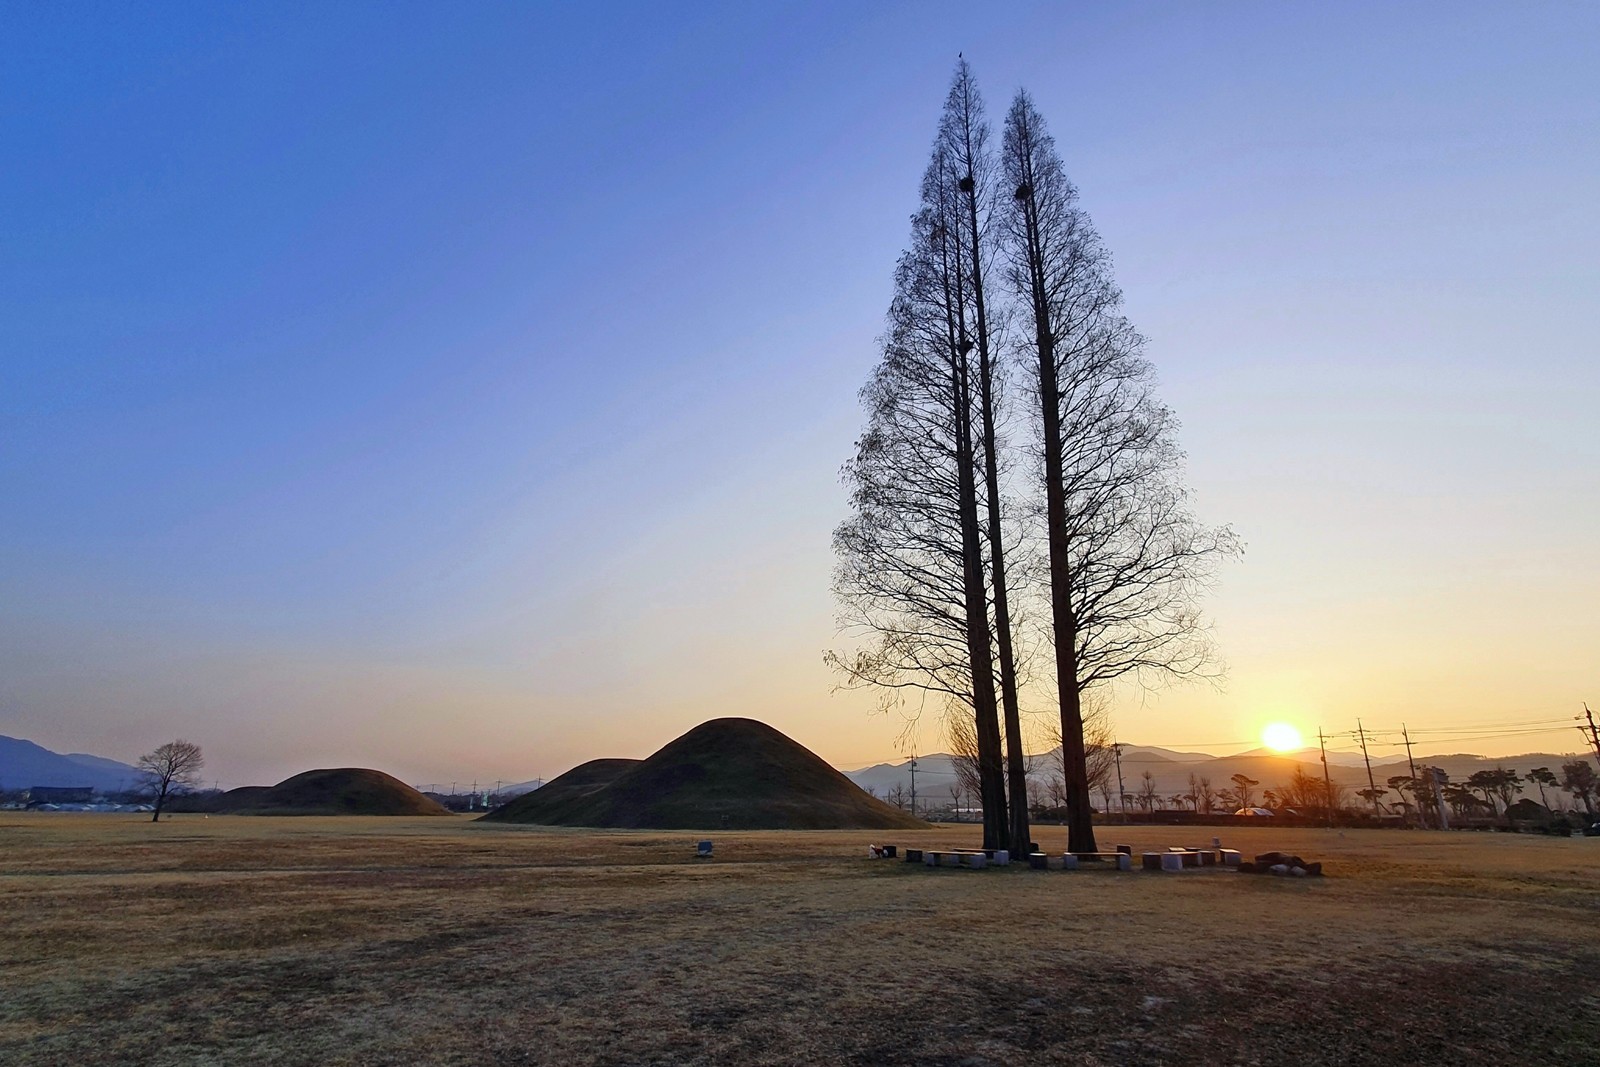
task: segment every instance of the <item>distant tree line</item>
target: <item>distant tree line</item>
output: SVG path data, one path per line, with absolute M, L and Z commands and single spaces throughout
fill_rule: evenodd
M 1199 524 L 1188 505 L 1174 415 L 1157 399 L 1144 339 L 1125 317 L 1110 258 L 1028 93 L 1015 95 L 997 146 L 970 68 L 961 61 L 945 101 L 906 246 L 897 265 L 880 360 L 860 394 L 868 418 L 843 476 L 851 494 L 851 516 L 835 531 L 835 583 L 844 628 L 862 637 L 858 648 L 827 657 L 849 684 L 880 687 L 887 705 L 931 697 L 951 722 L 983 811 L 985 847 L 1025 847 L 1030 836 L 1022 694 L 1037 693 L 1059 727 L 1061 796 L 1071 851 L 1095 851 L 1091 795 L 1108 796 L 1110 749 L 1100 709 L 1108 686 L 1125 678 L 1145 683 L 1211 673 L 1215 658 L 1197 603 L 1218 561 L 1240 551 L 1232 531 Z
M 1503 766 L 1476 771 L 1457 783 L 1442 768 L 1420 767 L 1418 775 L 1389 776 L 1385 786 L 1353 791 L 1345 785 L 1295 767 L 1288 780 L 1256 792 L 1262 783 L 1243 774 L 1234 774 L 1227 785 L 1215 789 L 1209 778 L 1190 773 L 1186 792 L 1163 794 L 1152 771 L 1143 772 L 1132 790 L 1120 796 L 1122 810 L 1148 814 L 1173 811 L 1205 815 L 1225 815 L 1257 806 L 1312 819 L 1370 817 L 1368 807 L 1374 800 L 1408 825 L 1424 828 L 1438 828 L 1441 802 L 1448 817 L 1463 825 L 1497 819 L 1509 827 L 1517 797 L 1536 789 L 1539 807 L 1552 816 L 1581 811 L 1592 821 L 1600 804 L 1600 779 L 1590 761 L 1577 759 L 1561 763 L 1559 774 L 1548 767 L 1535 767 L 1525 775 Z M 1049 799 L 1058 800 L 1052 785 Z M 1109 797 L 1102 810 L 1110 809 Z

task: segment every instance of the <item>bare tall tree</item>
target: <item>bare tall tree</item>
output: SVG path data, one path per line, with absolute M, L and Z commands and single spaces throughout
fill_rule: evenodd
M 180 739 L 163 744 L 150 753 L 140 757 L 136 764 L 144 787 L 154 798 L 153 821 L 158 821 L 170 793 L 178 787 L 198 785 L 204 761 L 199 745 Z
M 997 421 L 1000 370 L 987 291 L 987 267 L 994 258 L 996 236 L 990 222 L 997 175 L 989 145 L 990 131 L 969 65 L 961 59 L 948 95 L 939 129 L 939 143 L 950 165 L 963 208 L 959 240 L 964 247 L 963 261 L 969 268 L 972 330 L 966 342 L 975 345 L 979 439 L 981 444 L 985 531 L 993 614 L 993 631 L 1000 692 L 1010 808 L 1010 837 L 1014 848 L 1024 849 L 1030 840 L 1027 788 L 1027 758 L 1024 748 L 1006 564 Z
M 1191 675 L 1204 671 L 1212 654 L 1195 603 L 1217 556 L 1238 550 L 1230 531 L 1206 529 L 1193 519 L 1179 476 L 1182 456 L 1175 443 L 1176 419 L 1153 396 L 1153 370 L 1143 356 L 1144 340 L 1121 313 L 1121 294 L 1112 280 L 1110 259 L 1063 168 L 1041 117 L 1025 93 L 1019 93 L 1007 117 L 1001 160 L 1009 189 L 1010 279 L 1030 328 L 1023 359 L 1034 369 L 1050 601 L 1050 628 L 1067 774 L 1069 851 L 1095 851 L 1082 706 L 1085 691 L 1129 675 Z
M 983 535 L 979 517 L 984 443 L 978 426 L 971 318 L 971 269 L 962 231 L 960 175 L 940 137 L 922 183 L 922 209 L 914 216 L 911 242 L 898 267 L 882 359 L 862 393 L 869 423 L 844 474 L 852 492 L 853 516 L 835 531 L 835 591 L 842 604 L 842 625 L 872 635 L 868 645 L 849 657 L 829 653 L 829 660 L 851 683 L 882 686 L 889 701 L 908 688 L 955 699 L 971 709 L 978 746 L 985 847 L 1006 848 L 1009 836 Z

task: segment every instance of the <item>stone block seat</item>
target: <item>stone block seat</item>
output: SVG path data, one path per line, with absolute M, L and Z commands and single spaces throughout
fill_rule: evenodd
M 948 866 L 953 867 L 966 866 L 973 869 L 982 869 L 990 865 L 1004 866 L 1009 864 L 1009 853 L 1005 850 L 961 849 L 931 850 L 921 850 L 921 861 L 928 866 Z

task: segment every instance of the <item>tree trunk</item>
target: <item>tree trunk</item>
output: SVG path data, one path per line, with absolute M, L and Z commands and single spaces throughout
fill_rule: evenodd
M 954 242 L 954 263 L 946 265 L 943 283 L 946 288 L 953 395 L 955 399 L 955 428 L 957 455 L 957 498 L 962 554 L 963 602 L 976 739 L 980 800 L 983 809 L 984 849 L 1009 848 L 1009 831 L 995 687 L 992 636 L 990 628 L 981 531 L 978 515 L 970 354 L 972 350 L 965 318 L 965 270 L 960 240 Z
M 983 567 L 981 533 L 978 520 L 975 461 L 973 456 L 969 376 L 962 370 L 961 377 L 964 399 L 960 420 L 961 424 L 959 492 L 964 559 L 965 601 L 968 647 L 971 667 L 980 782 L 984 815 L 984 848 L 1001 849 L 1009 848 L 1009 830 L 994 677 L 992 643 Z M 961 366 L 966 367 L 966 355 L 961 355 Z
M 991 358 L 983 281 L 975 185 L 967 194 L 979 364 L 981 428 L 985 454 L 985 478 L 991 575 L 993 586 L 996 650 L 999 661 L 999 677 L 1005 727 L 1007 774 L 1010 799 L 1009 835 L 1013 851 L 1026 850 L 1031 839 L 1028 809 L 1026 759 L 1023 744 L 1007 588 L 998 469 L 993 390 L 994 365 Z
M 1068 851 L 1096 852 L 1084 738 L 1081 694 L 1078 683 L 1077 625 L 1072 603 L 1072 580 L 1065 494 L 1062 472 L 1063 455 L 1055 345 L 1050 325 L 1035 203 L 1030 192 L 1023 201 L 1038 363 L 1039 402 L 1041 407 L 1050 595 L 1055 664 L 1063 750 L 1063 775 L 1067 797 Z M 1032 174 L 1024 176 L 1031 190 Z

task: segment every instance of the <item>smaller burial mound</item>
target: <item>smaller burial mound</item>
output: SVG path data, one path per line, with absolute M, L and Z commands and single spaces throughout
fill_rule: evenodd
M 603 758 L 592 760 L 573 768 L 537 789 L 513 799 L 482 817 L 494 821 L 521 822 L 538 822 L 553 825 L 565 825 L 565 823 L 549 821 L 551 816 L 558 817 L 581 811 L 585 800 L 593 794 L 609 785 L 624 773 L 641 764 L 642 760 L 622 758 Z
M 390 775 L 376 770 L 360 768 L 313 769 L 296 775 L 272 787 L 243 787 L 223 793 L 213 811 L 230 814 L 289 815 L 370 815 L 395 816 L 450 815 L 446 808 Z
M 725 718 L 702 723 L 643 761 L 597 759 L 484 816 L 489 820 L 553 825 L 641 829 L 925 829 L 929 824 L 871 796 L 805 747 L 770 726 L 751 719 Z M 562 785 L 565 778 L 584 772 L 572 785 Z

